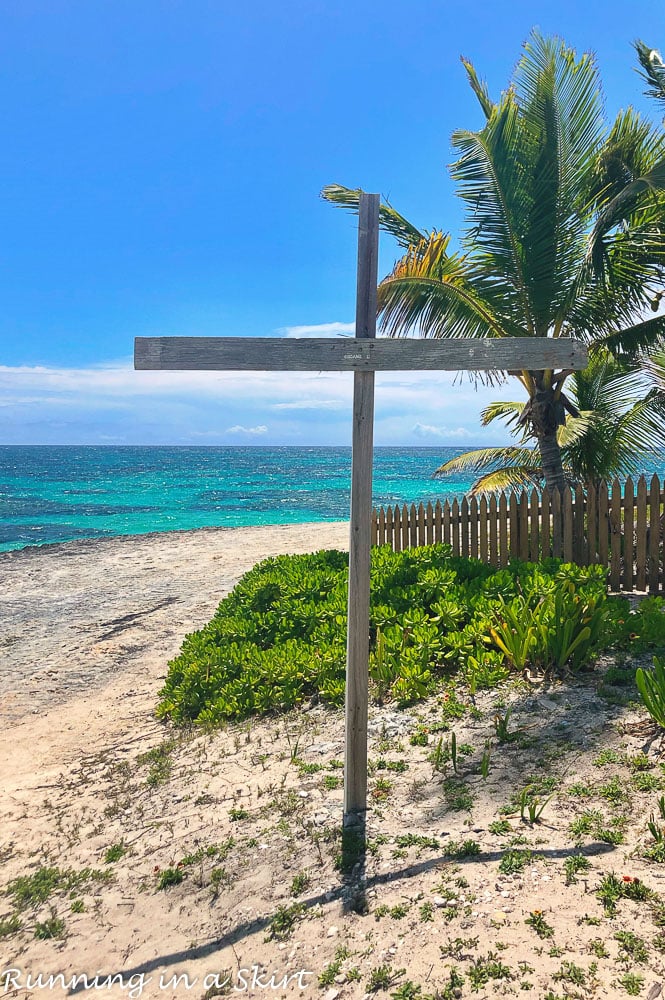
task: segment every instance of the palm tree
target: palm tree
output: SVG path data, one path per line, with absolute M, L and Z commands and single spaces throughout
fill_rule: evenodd
M 658 445 L 665 445 L 664 397 L 658 391 L 659 379 L 665 379 L 665 355 L 656 355 L 648 359 L 649 383 L 645 378 L 645 372 L 638 367 L 617 361 L 608 350 L 597 349 L 591 356 L 588 367 L 583 371 L 573 373 L 570 380 L 570 397 L 579 415 L 568 419 L 565 426 L 558 428 L 558 438 L 566 480 L 572 484 L 599 483 L 615 476 L 639 473 Z M 542 486 L 544 477 L 538 449 L 528 445 L 523 426 L 524 402 L 497 402 L 489 405 L 480 414 L 484 426 L 501 418 L 521 440 L 514 446 L 481 449 L 464 453 L 443 464 L 434 475 L 477 472 L 479 477 L 470 489 L 473 494 L 513 487 Z
M 641 68 L 640 74 L 648 85 L 645 93 L 660 103 L 665 111 L 665 64 L 659 51 L 648 46 L 642 40 L 637 40 L 634 45 Z
M 531 34 L 508 88 L 495 103 L 470 62 L 462 60 L 485 119 L 480 131 L 457 130 L 451 139 L 460 156 L 451 169 L 466 207 L 466 226 L 459 250 L 452 250 L 449 234 L 420 231 L 388 204 L 381 205 L 380 220 L 406 252 L 379 286 L 379 317 L 382 330 L 390 336 L 406 336 L 413 332 L 430 337 L 579 337 L 590 343 L 606 341 L 613 351 L 634 350 L 665 334 L 665 317 L 642 318 L 660 287 L 665 266 L 665 136 L 630 109 L 620 114 L 610 128 L 605 124 L 599 75 L 590 54 L 579 57 L 561 41 Z M 577 410 L 564 391 L 571 371 L 523 371 L 511 372 L 527 392 L 521 418 L 529 436 L 536 438 L 544 480 L 549 487 L 563 488 L 565 477 L 558 431 Z M 361 191 L 332 185 L 322 191 L 323 198 L 356 211 Z

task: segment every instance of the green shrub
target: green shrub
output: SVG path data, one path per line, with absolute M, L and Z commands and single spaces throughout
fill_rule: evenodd
M 395 553 L 383 546 L 372 552 L 370 643 L 370 675 L 376 697 L 407 704 L 430 694 L 450 673 L 460 671 L 472 694 L 478 687 L 491 687 L 527 663 L 535 670 L 567 666 L 578 670 L 596 653 L 624 634 L 628 614 L 623 600 L 606 596 L 606 570 L 597 566 L 582 568 L 550 558 L 539 565 L 515 561 L 499 571 L 478 560 L 453 557 L 449 546 L 437 545 Z M 290 708 L 313 696 L 335 704 L 343 702 L 346 652 L 347 554 L 336 551 L 323 551 L 309 555 L 283 556 L 266 560 L 249 571 L 222 602 L 208 626 L 186 637 L 179 655 L 170 663 L 157 714 L 181 724 L 193 720 L 204 726 L 216 726 L 225 720 Z

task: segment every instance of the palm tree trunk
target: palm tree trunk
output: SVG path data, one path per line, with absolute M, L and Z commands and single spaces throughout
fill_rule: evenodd
M 538 443 L 546 486 L 551 490 L 556 489 L 563 491 L 565 484 L 565 479 L 560 448 L 557 438 L 558 427 L 565 422 L 565 414 L 562 403 L 556 398 L 553 388 L 544 382 L 543 373 L 534 373 L 536 386 L 535 395 L 531 398 L 529 406 L 529 418 Z
M 560 449 L 555 432 L 547 434 L 537 435 L 538 442 L 541 458 L 542 467 L 546 485 L 551 490 L 555 488 L 562 492 L 565 486 L 565 480 Z

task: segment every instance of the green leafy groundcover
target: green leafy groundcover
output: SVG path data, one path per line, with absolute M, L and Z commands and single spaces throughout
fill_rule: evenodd
M 537 564 L 514 562 L 499 571 L 477 560 L 453 557 L 448 546 L 437 545 L 395 553 L 384 547 L 372 551 L 370 670 L 375 696 L 404 704 L 428 695 L 444 677 L 460 673 L 471 689 L 493 686 L 513 670 L 579 669 L 597 653 L 637 631 L 625 600 L 606 596 L 606 569 L 596 566 L 584 568 L 550 559 Z M 258 563 L 222 602 L 209 625 L 185 638 L 181 652 L 170 664 L 157 715 L 179 722 L 195 721 L 204 725 L 290 707 L 313 695 L 335 704 L 343 701 L 344 685 L 348 555 L 334 550 L 295 556 L 281 556 Z M 665 623 L 660 606 L 650 611 Z

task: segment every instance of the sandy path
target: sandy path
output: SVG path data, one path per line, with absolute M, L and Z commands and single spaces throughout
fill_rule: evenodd
M 153 692 L 168 659 L 176 653 L 185 634 L 204 624 L 241 574 L 261 559 L 276 554 L 348 545 L 348 526 L 342 523 L 200 530 L 67 543 L 0 554 L 0 650 L 3 656 L 0 677 L 0 721 L 4 725 L 32 713 L 38 716 L 76 695 L 91 695 L 113 680 L 125 694 L 149 684 Z
M 348 527 L 344 522 L 234 529 L 210 529 L 67 543 L 0 555 L 0 650 L 3 659 L 0 680 L 0 787 L 5 790 L 7 808 L 0 811 L 8 836 L 15 832 L 18 804 L 41 798 L 64 767 L 75 766 L 84 756 L 143 741 L 156 742 L 162 729 L 152 715 L 169 659 L 176 655 L 185 635 L 205 624 L 239 577 L 261 559 L 274 555 L 348 546 Z

